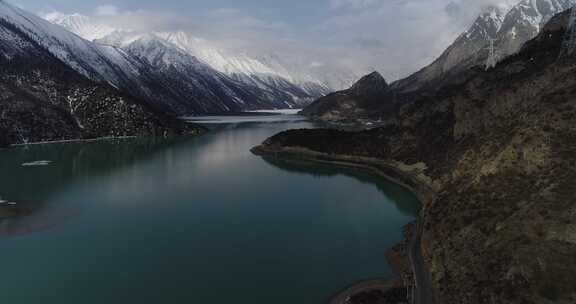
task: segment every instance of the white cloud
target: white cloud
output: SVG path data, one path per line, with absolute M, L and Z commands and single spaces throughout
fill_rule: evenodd
M 96 8 L 95 13 L 98 16 L 114 16 L 118 15 L 119 11 L 118 7 L 117 7 L 113 5 L 101 5 Z
M 334 9 L 350 8 L 353 9 L 362 9 L 367 8 L 373 6 L 382 2 L 382 0 L 331 0 L 331 7 Z
M 445 10 L 447 0 L 415 0 L 393 1 L 377 0 L 365 1 L 343 0 L 333 0 L 332 5 L 336 2 L 340 5 L 347 5 L 351 10 L 340 10 L 322 23 L 318 29 L 321 34 L 333 44 L 348 49 L 348 54 L 356 60 L 359 64 L 379 71 L 389 80 L 395 80 L 414 72 L 435 59 L 464 28 L 453 25 L 451 18 Z
M 466 25 L 473 20 L 484 10 L 489 7 L 494 6 L 500 7 L 501 9 L 505 11 L 509 9 L 514 5 L 520 1 L 518 0 L 451 0 L 445 7 L 445 9 L 449 15 L 456 23 Z

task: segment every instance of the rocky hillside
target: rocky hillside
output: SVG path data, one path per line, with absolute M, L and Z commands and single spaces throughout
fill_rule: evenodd
M 0 144 L 5 145 L 32 142 L 119 136 L 164 136 L 178 134 L 196 134 L 202 130 L 197 127 L 183 123 L 173 118 L 155 111 L 145 103 L 131 97 L 123 95 L 109 85 L 95 83 L 67 66 L 15 25 L 0 19 L 0 96 Z
M 301 114 L 312 117 L 318 118 L 324 120 L 330 120 L 352 118 L 361 117 L 373 112 L 376 109 L 380 109 L 386 104 L 378 104 L 383 100 L 382 96 L 386 95 L 388 85 L 385 79 L 377 72 L 373 73 L 364 77 L 352 86 L 350 89 L 330 94 L 317 100 L 302 111 Z
M 551 20 L 537 37 L 526 44 L 519 53 L 506 59 L 491 71 L 477 70 L 464 84 L 444 88 L 429 96 L 417 98 L 400 106 L 385 127 L 356 133 L 331 130 L 295 130 L 276 135 L 254 150 L 260 154 L 302 158 L 316 160 L 360 163 L 398 173 L 420 194 L 430 190 L 433 197 L 422 196 L 424 206 L 422 211 L 423 231 L 421 246 L 431 278 L 434 302 L 443 304 L 480 303 L 576 303 L 576 211 L 574 181 L 576 177 L 576 58 L 557 59 L 567 20 L 567 12 Z
M 519 51 L 524 43 L 534 38 L 545 24 L 552 16 L 572 7 L 571 0 L 522 0 L 510 8 L 502 7 L 490 7 L 476 19 L 469 29 L 459 36 L 446 50 L 441 56 L 428 66 L 408 77 L 392 84 L 393 88 L 401 92 L 407 92 L 425 89 L 433 89 L 439 86 L 454 83 L 460 83 L 466 79 L 461 74 L 466 73 L 469 68 L 485 63 L 488 57 L 488 47 L 490 39 L 494 39 L 498 57 L 502 59 Z

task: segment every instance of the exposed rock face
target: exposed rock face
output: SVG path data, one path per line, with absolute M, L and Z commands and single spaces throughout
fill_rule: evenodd
M 330 94 L 318 100 L 303 110 L 301 114 L 305 115 L 315 117 L 325 120 L 340 120 L 350 118 L 366 116 L 368 110 L 373 111 L 374 108 L 380 108 L 385 106 L 383 97 L 387 91 L 388 85 L 386 81 L 377 71 L 364 77 L 352 86 L 350 89 Z
M 576 59 L 557 60 L 567 18 L 567 13 L 554 18 L 535 39 L 527 43 L 518 54 L 505 60 L 495 69 L 487 72 L 479 70 L 465 83 L 456 87 L 445 87 L 432 96 L 417 99 L 398 108 L 395 119 L 387 127 L 356 133 L 327 130 L 298 130 L 282 133 L 268 140 L 257 150 L 261 153 L 315 153 L 327 159 L 342 155 L 352 160 L 372 159 L 393 166 L 418 180 L 420 184 L 433 189 L 436 194 L 435 199 L 426 202 L 422 212 L 424 224 L 422 247 L 431 275 L 436 303 L 448 304 L 477 303 L 576 303 L 576 187 L 576 69 Z
M 0 20 L 0 95 L 0 126 L 2 141 L 11 144 L 31 142 L 116 136 L 165 136 L 175 134 L 197 134 L 201 129 L 155 111 L 139 100 L 123 95 L 108 85 L 95 83 L 71 69 L 19 29 L 6 21 Z

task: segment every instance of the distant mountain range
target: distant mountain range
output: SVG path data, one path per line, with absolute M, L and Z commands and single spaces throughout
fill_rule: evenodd
M 142 59 L 156 68 L 164 69 L 166 74 L 166 68 L 177 65 L 181 67 L 190 64 L 193 59 L 199 65 L 204 64 L 210 68 L 203 67 L 205 74 L 223 74 L 252 93 L 256 94 L 260 98 L 246 97 L 233 98 L 241 104 L 240 108 L 288 108 L 305 106 L 315 99 L 335 90 L 341 89 L 350 85 L 361 76 L 353 72 L 340 69 L 332 69 L 327 77 L 323 71 L 311 71 L 310 67 L 296 65 L 276 54 L 260 55 L 250 55 L 245 52 L 226 50 L 215 46 L 212 42 L 195 36 L 190 33 L 181 31 L 171 32 L 141 32 L 115 28 L 98 22 L 87 16 L 76 14 L 49 13 L 44 18 L 86 39 L 102 45 L 109 45 L 119 48 L 136 57 Z M 164 52 L 175 53 L 180 53 L 181 62 L 176 58 L 172 57 L 170 62 L 162 59 L 162 66 L 158 67 L 159 60 L 150 61 L 150 54 L 163 54 Z M 188 86 L 191 73 L 189 69 L 183 74 L 182 68 L 177 68 L 180 72 L 170 76 L 174 79 L 182 79 L 181 87 Z M 142 54 L 143 49 L 149 54 Z M 158 50 L 153 49 L 160 46 Z
M 147 103 L 158 111 L 180 116 L 262 109 L 297 108 L 304 106 L 335 89 L 334 84 L 349 85 L 358 76 L 348 73 L 330 82 L 322 81 L 309 74 L 296 71 L 296 65 L 283 61 L 280 56 L 271 55 L 258 58 L 241 53 L 235 53 L 215 47 L 209 42 L 185 32 L 156 32 L 144 33 L 119 29 L 92 21 L 89 17 L 76 14 L 67 15 L 56 13 L 47 14 L 44 18 L 2 2 L 0 18 L 17 27 L 69 67 L 86 77 L 99 83 L 106 83 Z
M 20 143 L 116 136 L 187 134 L 200 132 L 200 128 L 184 124 L 175 118 L 184 116 L 221 113 L 231 113 L 249 110 L 300 108 L 335 89 L 352 83 L 357 77 L 353 72 L 331 73 L 308 73 L 309 69 L 299 69 L 299 65 L 274 54 L 255 56 L 217 48 L 210 42 L 185 32 L 156 32 L 144 33 L 119 29 L 92 21 L 89 17 L 76 14 L 66 15 L 55 13 L 41 17 L 0 0 L 0 141 L 2 145 Z
M 547 21 L 555 15 L 570 8 L 576 1 L 570 0 L 521 0 L 516 5 L 509 7 L 488 7 L 474 22 L 469 29 L 460 35 L 434 62 L 406 78 L 391 83 L 385 92 L 380 92 L 374 96 L 368 96 L 370 92 L 360 94 L 357 92 L 343 91 L 321 98 L 302 111 L 306 115 L 328 120 L 346 120 L 361 117 L 385 117 L 397 105 L 431 93 L 448 86 L 462 84 L 474 73 L 473 68 L 482 68 L 488 57 L 488 46 L 493 39 L 499 61 L 519 51 L 523 44 L 537 36 L 540 31 Z M 370 104 L 365 102 L 371 100 Z

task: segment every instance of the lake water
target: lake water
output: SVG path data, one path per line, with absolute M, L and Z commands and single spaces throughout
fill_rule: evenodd
M 402 188 L 353 170 L 342 170 L 324 166 L 271 163 L 251 154 L 248 150 L 275 133 L 288 129 L 314 127 L 294 114 L 246 121 L 246 117 L 238 118 L 219 118 L 221 124 L 209 124 L 213 131 L 202 137 L 173 140 L 133 139 L 70 144 L 39 145 L 0 151 L 0 197 L 31 210 L 29 215 L 0 221 L 0 303 L 33 303 L 192 303 L 313 304 L 324 303 L 334 293 L 358 280 L 390 276 L 391 271 L 385 260 L 385 251 L 401 239 L 401 227 L 414 219 L 418 205 L 416 199 Z

